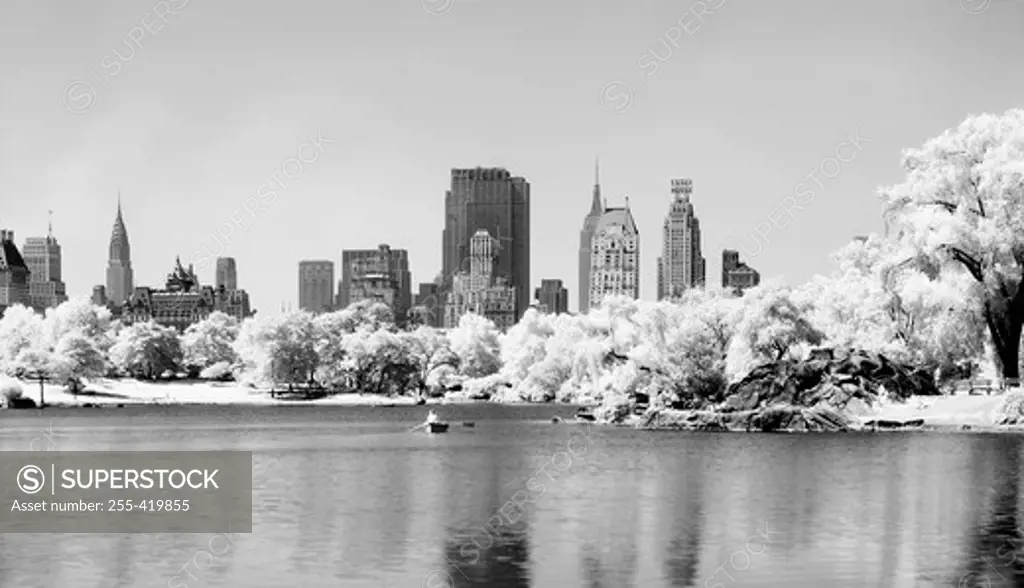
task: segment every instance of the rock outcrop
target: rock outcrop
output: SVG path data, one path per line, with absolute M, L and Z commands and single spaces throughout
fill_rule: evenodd
M 913 395 L 936 395 L 940 393 L 931 374 L 890 360 L 882 355 L 859 351 L 822 349 L 815 352 L 805 361 L 782 361 L 759 366 L 741 380 L 729 385 L 723 410 L 751 410 L 779 404 L 807 407 L 824 407 L 841 412 L 856 413 L 873 404 L 883 395 L 896 400 L 903 400 Z
M 670 408 L 650 408 L 643 416 L 633 417 L 632 407 L 623 402 L 609 403 L 596 413 L 600 421 L 654 428 L 712 431 L 750 431 L 831 432 L 863 428 L 857 416 L 869 414 L 882 397 L 900 401 L 914 395 L 939 395 L 931 374 L 891 360 L 882 355 L 858 350 L 818 349 L 803 361 L 785 360 L 756 367 L 741 380 L 729 385 L 724 403 L 714 406 L 674 406 Z M 892 428 L 888 422 L 873 422 L 871 428 Z M 1024 423 L 1024 401 L 1020 416 Z M 899 426 L 921 426 L 915 422 Z

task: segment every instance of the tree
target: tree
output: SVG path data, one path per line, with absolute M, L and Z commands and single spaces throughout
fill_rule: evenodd
M 444 366 L 458 369 L 458 357 L 452 350 L 450 341 L 443 331 L 427 326 L 421 326 L 414 331 L 403 333 L 400 337 L 415 368 L 415 377 L 413 383 L 420 394 L 426 392 L 433 373 Z
M 823 341 L 823 334 L 808 321 L 809 305 L 795 301 L 789 288 L 776 285 L 765 285 L 747 290 L 743 298 L 743 317 L 738 323 L 727 353 L 726 374 L 731 379 L 741 376 L 757 365 L 784 359 L 794 347 L 803 344 L 817 345 Z
M 159 325 L 154 320 L 144 323 L 135 323 L 121 330 L 116 341 L 110 351 L 110 360 L 118 370 L 137 378 L 159 379 L 165 371 L 177 371 L 181 361 L 181 349 L 177 332 L 172 328 Z
M 77 332 L 92 342 L 98 350 L 105 354 L 113 343 L 111 332 L 112 325 L 110 311 L 106 308 L 94 305 L 90 300 L 83 298 L 75 298 L 64 302 L 55 308 L 47 309 L 44 324 L 44 330 L 48 345 L 55 348 L 65 336 L 72 332 Z
M 217 364 L 234 364 L 238 358 L 233 346 L 239 332 L 239 324 L 237 319 L 217 310 L 201 321 L 191 325 L 186 329 L 181 338 L 184 365 L 193 376 Z
M 0 320 L 0 368 L 11 375 L 17 377 L 34 368 L 38 368 L 42 357 L 41 352 L 45 351 L 42 317 L 29 308 L 17 303 L 7 308 Z
M 493 322 L 480 315 L 473 313 L 466 313 L 460 319 L 458 327 L 448 333 L 453 352 L 458 356 L 461 374 L 472 378 L 476 378 L 495 374 L 501 368 L 500 353 L 500 344 L 497 330 Z
M 107 358 L 95 341 L 84 332 L 76 329 L 66 332 L 59 340 L 53 352 L 51 374 L 59 380 L 68 382 L 72 391 L 76 391 L 82 379 L 102 376 L 107 371 Z
M 926 142 L 922 148 L 905 151 L 902 164 L 906 177 L 902 183 L 882 189 L 880 193 L 891 229 L 895 229 L 899 255 L 894 266 L 896 271 L 913 264 L 932 266 L 940 272 L 966 271 L 978 286 L 978 303 L 1005 378 L 1019 378 L 1018 361 L 1022 328 L 1024 324 L 1024 246 L 1024 110 L 1013 109 L 1000 116 L 986 114 L 967 118 L 960 126 Z

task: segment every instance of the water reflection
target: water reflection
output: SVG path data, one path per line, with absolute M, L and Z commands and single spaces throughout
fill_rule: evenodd
M 531 490 L 525 510 L 513 504 L 518 491 L 565 446 L 573 428 L 548 424 L 541 412 L 510 420 L 501 406 L 463 407 L 462 419 L 477 421 L 477 427 L 434 437 L 407 433 L 423 414 L 399 412 L 380 415 L 339 410 L 332 417 L 304 411 L 267 411 L 255 427 L 227 408 L 122 419 L 88 413 L 54 423 L 64 450 L 161 449 L 235 447 L 253 450 L 257 470 L 275 462 L 268 484 L 254 491 L 269 508 L 255 511 L 252 535 L 242 535 L 225 556 L 206 559 L 195 555 L 209 548 L 211 535 L 0 535 L 0 588 L 83 586 L 349 586 L 361 588 L 416 586 L 579 587 L 679 588 L 692 586 L 834 588 L 937 586 L 996 587 L 1024 585 L 1024 540 L 1020 490 L 1022 437 L 1015 435 L 874 434 L 870 435 L 725 435 L 596 430 L 586 449 L 601 459 L 600 467 L 585 461 L 554 470 Z M 38 416 L 0 416 L 0 449 L 24 449 L 40 428 Z M 195 579 L 180 575 L 189 561 L 203 564 Z M 650 458 L 636 463 L 653 439 Z

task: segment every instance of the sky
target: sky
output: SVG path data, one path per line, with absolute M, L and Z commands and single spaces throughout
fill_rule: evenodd
M 719 284 L 722 248 L 733 248 L 764 276 L 796 284 L 831 270 L 830 255 L 857 235 L 883 231 L 877 188 L 901 181 L 900 154 L 957 125 L 971 114 L 1004 112 L 1024 102 L 1024 2 L 1011 0 L 864 0 L 852 2 L 734 0 L 676 1 L 650 0 L 294 0 L 288 3 L 196 0 L 40 1 L 11 3 L 0 20 L 0 62 L 6 74 L 0 94 L 0 227 L 14 230 L 19 248 L 27 236 L 45 236 L 49 209 L 63 253 L 63 272 L 70 296 L 87 296 L 104 277 L 119 192 L 131 245 L 136 284 L 161 288 L 177 257 L 195 263 L 201 283 L 213 283 L 215 254 L 237 258 L 240 285 L 263 314 L 297 305 L 299 260 L 340 258 L 342 249 L 372 249 L 381 243 L 409 250 L 413 282 L 429 281 L 440 271 L 444 197 L 452 167 L 501 166 L 531 182 L 531 280 L 564 279 L 575 310 L 579 232 L 591 201 L 595 157 L 599 157 L 602 191 L 613 207 L 628 197 L 641 235 L 641 299 L 656 299 L 656 266 L 672 178 L 692 178 L 709 284 Z

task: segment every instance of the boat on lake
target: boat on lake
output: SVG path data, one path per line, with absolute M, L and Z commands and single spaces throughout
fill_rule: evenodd
M 449 427 L 449 423 L 439 422 L 430 422 L 426 424 L 428 433 L 444 433 L 448 431 Z

